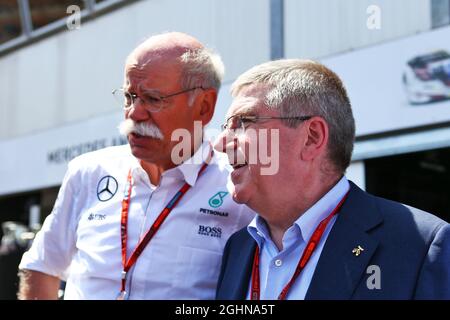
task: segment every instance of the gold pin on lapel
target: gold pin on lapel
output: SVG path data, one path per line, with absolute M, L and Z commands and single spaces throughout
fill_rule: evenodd
M 359 244 L 357 247 L 352 250 L 352 252 L 354 255 L 358 257 L 364 250 Z

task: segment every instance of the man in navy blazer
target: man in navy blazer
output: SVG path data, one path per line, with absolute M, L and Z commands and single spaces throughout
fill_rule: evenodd
M 233 102 L 228 112 L 224 130 L 215 145 L 215 149 L 227 153 L 234 169 L 231 176 L 234 186 L 233 199 L 254 209 L 258 214 L 249 226 L 232 235 L 225 247 L 216 295 L 218 299 L 450 299 L 450 224 L 424 211 L 368 194 L 346 179 L 345 171 L 350 162 L 355 132 L 355 126 L 349 99 L 340 78 L 326 67 L 314 61 L 293 59 L 273 61 L 259 65 L 242 74 L 232 86 Z

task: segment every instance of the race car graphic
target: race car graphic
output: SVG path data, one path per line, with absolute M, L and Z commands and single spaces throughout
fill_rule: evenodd
M 403 84 L 410 104 L 423 104 L 446 99 L 450 99 L 450 54 L 442 49 L 428 54 L 417 56 L 407 62 L 406 68 L 403 74 Z

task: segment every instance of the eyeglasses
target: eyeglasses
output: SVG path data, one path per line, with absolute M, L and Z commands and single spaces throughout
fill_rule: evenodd
M 202 87 L 195 87 L 193 88 L 187 89 L 164 96 L 159 95 L 155 94 L 146 93 L 139 95 L 126 91 L 122 88 L 116 89 L 112 91 L 114 97 L 122 107 L 126 110 L 130 109 L 137 101 L 139 98 L 141 102 L 146 110 L 150 112 L 158 112 L 162 110 L 167 103 L 167 98 L 168 98 L 198 89 L 205 89 Z
M 259 121 L 275 119 L 286 120 L 294 120 L 305 121 L 310 119 L 314 116 L 307 116 L 285 117 L 273 117 L 242 115 L 234 115 L 229 117 L 226 121 L 221 127 L 222 130 L 232 130 L 237 131 L 241 130 L 243 133 L 249 124 L 255 123 Z

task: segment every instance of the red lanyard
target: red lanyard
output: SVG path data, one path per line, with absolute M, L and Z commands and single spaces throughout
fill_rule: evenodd
M 286 285 L 278 296 L 278 300 L 285 300 L 288 292 L 305 266 L 308 262 L 314 251 L 319 243 L 325 229 L 329 222 L 335 214 L 337 214 L 340 209 L 347 198 L 348 191 L 329 216 L 322 220 L 312 235 L 307 244 L 301 258 L 291 279 Z M 250 300 L 260 300 L 260 285 L 259 262 L 259 248 L 257 244 L 255 251 L 252 272 L 251 293 Z
M 127 242 L 127 228 L 128 216 L 132 186 L 132 172 L 130 168 L 127 179 L 127 186 L 125 190 L 124 199 L 122 200 L 121 223 L 122 264 L 123 268 L 121 280 L 121 290 L 117 299 L 122 300 L 126 298 L 126 281 L 127 273 L 137 260 L 146 246 L 159 229 L 162 224 L 172 210 L 191 187 L 187 182 L 178 191 L 161 212 L 153 224 L 140 241 L 133 251 L 130 257 L 126 260 Z M 198 172 L 198 177 L 202 174 L 208 165 L 206 161 Z

